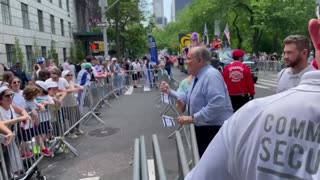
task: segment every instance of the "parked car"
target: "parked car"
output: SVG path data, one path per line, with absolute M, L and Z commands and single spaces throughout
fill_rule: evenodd
M 224 69 L 226 66 L 234 61 L 232 57 L 232 52 L 235 50 L 227 49 L 229 50 L 224 50 L 213 52 L 213 55 L 211 65 L 217 69 L 222 73 Z M 249 60 L 248 56 L 246 55 L 245 54 L 243 63 L 248 66 L 251 70 L 252 76 L 254 83 L 256 83 L 258 79 L 258 67 L 255 61 Z

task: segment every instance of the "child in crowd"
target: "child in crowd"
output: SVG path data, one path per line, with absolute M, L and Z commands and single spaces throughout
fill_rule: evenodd
M 31 112 L 31 117 L 33 121 L 31 121 L 27 123 L 21 123 L 21 133 L 22 137 L 21 148 L 22 158 L 25 158 L 34 154 L 28 150 L 25 142 L 30 141 L 31 141 L 35 135 L 37 140 L 37 144 L 43 149 L 42 155 L 47 156 L 51 155 L 45 147 L 43 141 L 38 135 L 37 130 L 40 124 L 40 122 L 37 111 L 36 110 L 38 109 L 37 105 L 35 101 L 36 97 L 40 94 L 40 89 L 37 87 L 33 85 L 30 85 L 26 86 L 23 92 L 23 96 L 25 101 L 25 105 L 24 109 L 28 112 Z M 42 110 L 45 110 L 44 106 L 40 105 Z
M 39 114 L 40 124 L 38 127 L 39 139 L 39 143 L 41 147 L 42 151 L 41 151 L 43 155 L 47 156 L 51 156 L 53 154 L 45 146 L 44 144 L 41 144 L 41 141 L 46 142 L 49 137 L 51 137 L 52 130 L 51 125 L 51 116 L 48 108 L 47 105 L 53 105 L 54 103 L 53 99 L 49 96 L 48 95 L 48 90 L 44 82 L 42 81 L 35 81 L 36 84 L 40 90 L 40 93 L 38 97 L 36 97 L 36 102 L 41 104 L 45 106 L 46 108 L 44 112 L 39 111 L 38 114 Z

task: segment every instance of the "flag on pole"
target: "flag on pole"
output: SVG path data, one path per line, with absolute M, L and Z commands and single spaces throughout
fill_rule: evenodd
M 215 20 L 214 33 L 214 35 L 219 37 L 221 32 L 220 29 L 220 20 Z
M 231 44 L 230 41 L 230 33 L 228 24 L 227 22 L 225 29 L 224 28 L 224 33 L 228 41 L 229 46 Z
M 206 43 L 208 46 L 209 42 L 209 39 L 207 27 L 205 22 L 204 30 L 204 34 L 206 37 Z

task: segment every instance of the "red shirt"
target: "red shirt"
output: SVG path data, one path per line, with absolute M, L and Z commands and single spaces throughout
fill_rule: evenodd
M 223 73 L 223 77 L 227 86 L 229 93 L 229 95 L 239 95 L 246 94 L 255 95 L 255 90 L 251 72 L 249 67 L 239 61 L 234 61 L 234 62 L 230 64 L 224 69 Z

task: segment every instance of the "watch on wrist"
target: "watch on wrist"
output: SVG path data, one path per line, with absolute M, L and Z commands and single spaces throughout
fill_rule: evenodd
M 190 116 L 192 117 L 192 122 L 195 123 L 197 122 L 197 119 L 193 116 L 195 115 Z

